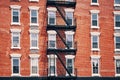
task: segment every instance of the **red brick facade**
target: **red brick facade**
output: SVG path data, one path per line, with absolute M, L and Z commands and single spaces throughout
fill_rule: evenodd
M 76 6 L 74 10 L 74 16 L 76 19 L 76 30 L 74 35 L 74 39 L 77 43 L 77 50 L 75 56 L 74 62 L 74 66 L 77 70 L 77 76 L 92 76 L 91 57 L 93 55 L 98 55 L 100 56 L 99 75 L 103 77 L 108 76 L 112 77 L 115 76 L 115 61 L 114 56 L 120 56 L 119 54 L 115 54 L 114 49 L 114 32 L 115 34 L 114 25 L 114 13 L 112 12 L 116 11 L 114 8 L 114 0 L 98 0 L 99 5 L 91 5 L 91 0 L 76 0 Z M 33 54 L 30 50 L 30 31 L 29 33 L 30 27 L 30 13 L 29 6 L 38 6 L 39 8 L 38 14 L 39 18 L 38 20 L 39 26 L 38 25 L 39 35 L 39 41 L 38 39 L 39 44 L 39 48 L 37 53 L 34 54 L 40 54 L 39 61 L 39 75 L 42 76 L 47 76 L 48 63 L 47 50 L 47 45 L 48 37 L 46 29 L 47 27 L 47 9 L 46 5 L 47 0 L 39 0 L 39 2 L 29 2 L 29 0 L 21 0 L 17 2 L 15 2 L 11 0 L 1 0 L 0 3 L 0 76 L 11 76 L 11 63 L 11 58 L 10 54 L 17 54 L 15 53 L 21 54 L 20 63 L 20 75 L 23 76 L 30 76 L 30 59 L 29 54 Z M 20 37 L 20 45 L 21 49 L 11 49 L 11 29 L 19 29 L 21 30 Z M 17 5 L 21 6 L 20 11 L 20 25 L 11 25 L 11 10 L 10 5 Z M 100 34 L 99 39 L 99 43 L 100 51 L 91 51 L 91 32 L 99 32 Z M 90 10 L 99 10 L 99 29 L 92 29 L 91 26 L 91 14 Z M 63 67 L 58 59 L 57 60 L 56 64 L 57 66 L 57 75 L 65 74 L 66 73 Z M 60 23 L 64 23 L 62 19 L 59 14 L 58 12 L 57 15 L 57 21 Z M 65 54 L 61 55 L 64 62 L 65 63 Z M 58 38 L 57 36 L 57 40 L 61 40 Z M 64 34 L 61 35 L 65 36 Z

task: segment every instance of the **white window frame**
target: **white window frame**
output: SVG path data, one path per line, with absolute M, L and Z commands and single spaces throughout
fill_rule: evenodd
M 12 72 L 11 76 L 21 76 L 20 73 L 20 60 L 21 54 L 16 54 L 12 53 L 14 54 L 10 54 L 11 58 L 11 71 L 12 69 L 11 74 Z M 19 63 L 18 65 L 19 67 L 19 73 L 13 73 L 13 59 L 18 59 Z
M 65 31 L 66 37 L 66 44 L 67 42 L 68 35 L 71 35 L 72 37 L 72 47 L 70 47 L 70 49 L 74 49 L 74 32 L 72 31 Z
M 52 49 L 56 49 L 56 32 L 53 30 L 49 30 L 48 32 L 47 30 L 48 36 L 48 48 Z M 55 42 L 55 47 L 50 47 L 50 40 L 54 40 Z M 50 34 L 51 35 L 55 35 L 54 38 L 51 38 Z
M 39 20 L 39 16 L 38 18 L 39 12 L 38 14 L 39 10 L 39 7 L 35 6 L 29 6 L 30 14 L 30 26 L 39 26 L 39 22 L 38 24 Z M 32 19 L 31 11 L 34 10 L 38 13 L 36 13 L 37 15 L 36 19 L 37 17 L 37 23 L 31 23 L 31 17 Z
M 11 11 L 11 25 L 20 25 L 20 12 L 21 6 L 17 5 L 10 5 Z M 17 11 L 18 13 L 18 22 L 13 22 L 13 11 Z
M 115 30 L 120 29 L 120 27 L 116 27 L 116 17 L 115 19 L 116 15 L 120 15 L 120 11 L 115 11 L 113 12 L 114 14 L 114 28 Z
M 91 73 L 92 71 L 92 76 L 96 76 L 100 77 L 100 57 L 102 56 L 96 55 L 91 55 L 91 69 L 92 67 L 91 71 L 92 69 Z M 98 73 L 93 73 L 93 61 L 96 60 L 97 60 L 98 64 Z
M 56 13 L 57 9 L 53 7 L 49 7 L 48 9 L 47 7 L 48 15 L 48 24 L 51 25 L 56 25 Z M 49 17 L 51 12 L 53 12 L 55 16 L 55 23 L 54 24 L 50 24 L 50 22 Z
M 56 62 L 57 56 L 52 54 L 47 56 L 48 58 L 48 76 L 57 76 L 57 67 Z M 51 59 L 54 59 L 55 61 L 54 60 L 55 64 L 54 62 L 55 69 L 55 73 L 54 74 L 50 74 L 50 66 L 51 64 L 49 60 Z
M 94 5 L 99 6 L 99 0 L 97 0 L 97 2 L 96 3 L 92 2 L 92 0 L 91 1 L 91 5 Z
M 100 38 L 99 40 L 100 34 L 99 32 L 91 32 L 91 50 L 94 51 L 100 51 L 100 42 L 99 44 L 100 40 L 99 42 Z M 98 48 L 93 48 L 93 43 L 92 45 L 93 41 L 93 36 L 97 36 L 97 41 L 98 39 L 97 43 L 98 41 Z
M 115 7 L 120 6 L 120 3 L 118 4 L 115 3 L 115 0 L 114 1 L 114 5 Z
M 116 71 L 116 60 L 120 60 L 120 56 L 114 56 L 114 60 L 115 64 L 114 62 L 115 70 L 115 75 L 116 77 L 120 77 L 120 73 L 119 75 Z
M 39 30 L 29 30 L 30 34 L 30 49 L 39 49 L 38 45 L 39 47 L 39 40 L 38 33 L 39 35 Z M 36 34 L 37 38 L 37 46 L 35 47 L 32 46 L 32 42 L 33 38 L 32 40 L 32 34 Z
M 114 44 L 115 48 L 114 46 L 115 52 L 120 52 L 120 49 L 116 49 L 116 37 L 120 37 L 120 33 L 114 33 Z
M 29 2 L 39 2 L 39 0 L 29 0 Z
M 99 25 L 99 15 L 100 11 L 98 10 L 90 10 L 91 16 L 91 28 L 99 29 L 100 28 Z M 95 14 L 97 15 L 97 26 L 93 26 L 92 23 L 92 15 Z
M 29 55 L 30 59 L 30 76 L 39 76 L 39 59 L 40 55 L 38 54 L 31 54 Z M 37 73 L 35 74 L 36 73 L 32 73 L 32 59 L 36 59 L 37 61 Z
M 74 25 L 74 9 L 69 8 L 65 8 L 66 19 L 67 21 L 67 13 L 72 13 L 72 25 Z
M 72 59 L 72 67 L 73 67 L 71 75 L 74 76 L 75 76 L 75 75 L 74 71 L 75 73 L 74 69 L 75 71 L 74 64 L 74 60 L 75 56 L 73 55 L 65 55 L 66 61 L 66 69 L 67 67 L 67 59 Z M 66 71 L 66 76 L 68 76 L 68 73 Z
M 21 49 L 20 44 L 20 35 L 21 29 L 11 29 L 11 49 Z M 16 47 L 13 46 L 13 38 L 14 36 L 18 36 L 19 40 L 18 46 Z M 19 35 L 14 35 L 14 33 L 17 33 Z

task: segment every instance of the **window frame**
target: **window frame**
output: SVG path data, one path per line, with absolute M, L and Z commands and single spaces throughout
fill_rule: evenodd
M 11 11 L 11 25 L 21 25 L 20 22 L 20 12 L 21 6 L 17 5 L 10 5 Z M 13 12 L 16 11 L 18 12 L 18 22 L 13 22 Z
M 30 34 L 30 49 L 39 49 L 39 39 L 38 34 L 39 36 L 39 30 L 29 30 Z M 35 47 L 36 46 L 32 46 L 32 40 L 35 40 L 32 38 L 32 34 L 36 35 L 37 46 Z
M 11 49 L 21 49 L 20 44 L 20 38 L 21 40 L 20 36 L 21 30 L 19 29 L 11 29 Z M 18 36 L 18 46 L 16 48 L 14 45 L 13 38 L 14 36 Z M 15 34 L 16 32 L 17 34 L 18 35 Z
M 92 69 L 91 73 L 92 71 L 92 76 L 100 76 L 100 57 L 102 56 L 96 55 L 91 55 L 91 69 L 92 67 L 91 71 Z M 93 73 L 93 61 L 94 61 L 97 60 L 98 66 L 98 73 Z
M 120 6 L 120 2 L 119 4 L 115 2 L 117 1 L 115 0 L 114 1 L 114 5 L 115 7 Z
M 120 29 L 120 25 L 119 27 L 116 27 L 116 16 L 118 16 L 119 15 L 120 17 L 120 14 L 114 14 L 114 29 Z
M 48 11 L 48 25 L 57 25 L 56 24 L 56 11 Z M 51 15 L 50 13 L 52 13 L 53 16 L 53 12 L 54 13 L 54 23 L 52 24 L 50 22 L 50 17 L 51 19 L 50 15 Z M 52 17 L 52 18 L 53 18 L 53 17 Z
M 56 37 L 56 32 L 53 30 L 49 30 L 48 32 L 47 30 L 48 36 L 48 48 L 51 49 L 56 49 L 57 48 Z M 50 44 L 50 40 L 54 41 L 53 40 L 55 41 L 55 47 L 51 47 Z M 52 39 L 50 35 L 54 35 L 54 39 L 53 36 Z
M 71 11 L 71 12 L 70 11 L 67 11 L 65 13 L 66 16 L 65 16 L 67 21 L 69 21 L 67 20 L 68 19 L 68 15 L 70 13 L 72 15 L 72 17 L 69 18 L 72 20 L 72 22 L 71 25 L 73 25 L 73 19 L 75 18 L 73 17 L 73 12 Z M 69 22 L 68 22 L 69 23 Z M 70 24 L 69 25 L 70 25 Z
M 29 6 L 30 14 L 30 26 L 39 26 L 39 7 L 35 6 Z M 32 20 L 32 12 L 30 11 L 35 10 L 37 15 L 36 18 L 37 23 L 33 23 L 31 22 Z
M 96 1 L 98 2 L 93 2 L 93 0 L 91 0 L 91 5 L 98 6 L 99 6 L 99 0 Z
M 11 68 L 12 72 L 11 70 L 11 76 L 21 76 L 20 73 L 20 66 L 21 68 L 20 64 L 20 60 L 21 54 L 10 54 L 11 58 Z M 13 61 L 14 59 L 18 59 L 18 61 L 19 63 L 18 62 L 19 72 L 17 73 L 13 73 Z
M 116 37 L 120 37 L 120 33 L 114 33 L 114 51 L 116 52 L 120 52 L 120 49 L 117 49 L 116 46 Z
M 57 56 L 52 54 L 50 55 L 48 55 L 48 76 L 57 76 L 57 67 L 56 62 Z M 50 59 L 54 59 L 55 64 L 54 62 L 55 72 L 51 74 L 50 71 L 51 71 L 50 68 L 51 64 Z
M 91 32 L 91 50 L 94 51 L 100 51 L 100 39 L 99 36 L 100 38 L 100 33 L 98 32 Z M 93 36 L 96 36 L 97 38 L 97 42 L 98 46 L 97 44 L 98 48 L 93 48 Z
M 74 60 L 75 56 L 73 55 L 67 55 L 65 56 L 66 60 L 66 69 L 68 65 L 67 66 L 67 61 L 68 59 L 72 59 L 72 71 L 71 75 L 74 76 L 75 76 L 75 72 L 74 69 L 75 71 L 74 66 Z M 68 73 L 66 71 L 66 76 L 68 76 Z

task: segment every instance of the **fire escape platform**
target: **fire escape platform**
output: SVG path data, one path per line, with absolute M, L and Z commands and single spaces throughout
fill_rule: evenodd
M 76 5 L 76 0 L 71 1 L 59 0 L 47 0 L 47 5 L 50 6 L 55 6 L 56 5 L 68 7 L 75 7 Z
M 75 31 L 76 30 L 76 26 L 75 25 L 67 27 L 69 26 L 65 25 L 47 25 L 47 30 L 71 30 Z

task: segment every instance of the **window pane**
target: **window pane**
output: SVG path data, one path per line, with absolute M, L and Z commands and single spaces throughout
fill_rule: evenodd
M 120 60 L 116 60 L 116 73 L 119 74 L 120 72 Z
M 67 59 L 67 68 L 70 73 L 72 73 L 73 69 L 73 64 L 72 59 Z
M 73 12 L 66 12 L 66 20 L 67 20 L 69 25 L 72 25 L 73 16 Z
M 48 15 L 49 23 L 48 24 L 54 25 L 55 23 L 55 19 L 56 15 L 55 12 L 49 12 Z
M 31 23 L 37 23 L 37 17 L 32 17 L 31 19 Z
M 37 11 L 35 10 L 31 10 L 31 16 L 33 17 L 37 17 Z
M 98 36 L 93 36 L 93 37 L 92 46 L 93 44 L 92 48 L 98 48 Z
M 67 41 L 67 45 L 70 47 L 72 47 L 73 41 L 73 35 L 68 35 L 66 36 L 67 40 L 65 41 Z
M 97 0 L 92 0 L 93 3 L 97 3 Z
M 50 74 L 55 74 L 55 66 L 50 66 Z
M 115 4 L 120 4 L 120 0 L 115 0 Z
M 116 15 L 115 18 L 115 27 L 120 27 L 120 15 Z
M 13 22 L 19 22 L 19 20 L 18 16 L 13 16 Z
M 32 72 L 33 74 L 37 74 L 37 66 L 32 66 Z
M 116 37 L 116 49 L 120 49 L 120 37 Z
M 19 59 L 13 59 L 13 73 L 19 73 Z
M 31 47 L 37 47 L 38 45 L 38 41 L 37 43 L 38 37 L 37 35 L 39 34 L 33 33 L 31 33 Z
M 13 22 L 19 22 L 19 14 L 18 10 L 13 10 Z
M 93 73 L 98 73 L 98 60 L 96 59 L 94 59 L 92 63 L 93 67 Z
M 92 26 L 97 26 L 97 14 L 92 14 Z
M 50 48 L 55 48 L 55 41 L 50 41 Z
M 13 37 L 13 47 L 18 47 L 19 45 L 19 37 Z
M 52 24 L 50 25 L 55 24 L 55 18 L 49 18 L 49 24 Z

